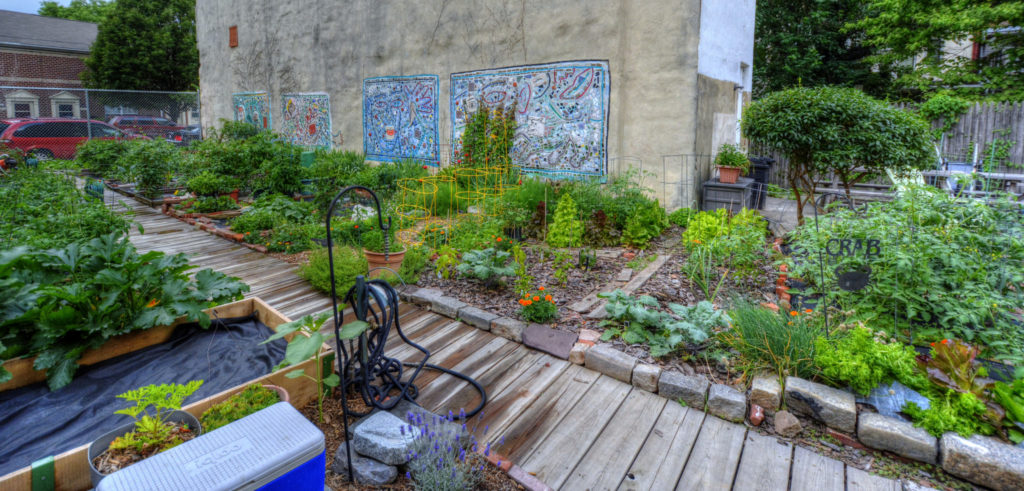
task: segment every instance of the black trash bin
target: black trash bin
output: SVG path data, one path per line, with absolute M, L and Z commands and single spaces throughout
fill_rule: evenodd
M 771 166 L 775 163 L 774 159 L 767 157 L 749 157 L 750 162 L 752 163 L 750 177 L 754 179 L 753 192 L 751 198 L 751 208 L 755 208 L 763 211 L 767 194 L 768 174 Z

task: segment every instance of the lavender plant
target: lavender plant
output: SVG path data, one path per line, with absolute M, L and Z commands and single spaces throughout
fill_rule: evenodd
M 407 433 L 414 436 L 414 444 L 409 453 L 409 462 L 406 477 L 415 483 L 415 488 L 442 491 L 456 491 L 475 488 L 480 481 L 486 464 L 480 456 L 490 457 L 492 452 L 496 452 L 499 445 L 504 443 L 503 437 L 497 446 L 487 441 L 477 439 L 476 434 L 485 413 L 480 413 L 470 429 L 465 410 L 461 409 L 457 416 L 450 411 L 447 416 L 432 416 L 428 419 L 424 419 L 424 413 L 408 411 L 406 419 L 408 423 L 403 429 L 403 434 Z M 481 437 L 486 438 L 489 428 L 485 424 Z M 502 466 L 499 459 L 497 465 Z

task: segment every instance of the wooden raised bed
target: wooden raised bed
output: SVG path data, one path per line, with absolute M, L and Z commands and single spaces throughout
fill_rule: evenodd
M 241 384 L 199 401 L 192 403 L 182 408 L 198 418 L 207 409 L 254 383 L 277 385 L 289 391 L 290 403 L 299 410 L 316 397 L 316 383 L 305 377 L 289 378 L 285 375 L 296 367 L 289 367 Z M 87 456 L 88 443 L 53 457 L 55 484 L 54 489 L 68 491 L 88 490 L 92 487 Z M 290 321 L 287 317 L 258 298 L 249 298 L 240 301 L 216 307 L 206 311 L 211 317 L 227 318 L 247 316 L 255 312 L 259 321 L 274 331 L 280 325 Z M 134 340 L 121 339 L 135 333 L 113 339 L 98 350 L 92 363 L 165 341 L 171 333 L 173 326 L 165 326 L 144 331 Z M 0 491 L 19 491 L 32 489 L 32 467 L 26 467 L 0 477 Z M 314 360 L 310 360 L 298 366 L 309 375 L 315 378 L 316 372 Z M 330 347 L 324 343 L 321 352 L 329 355 Z M 160 331 L 161 333 L 145 336 L 153 331 Z M 287 340 L 297 334 L 291 334 Z M 111 351 L 107 353 L 108 344 Z

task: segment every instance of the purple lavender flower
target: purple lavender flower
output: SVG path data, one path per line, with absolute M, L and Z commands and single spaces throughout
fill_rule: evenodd
M 499 460 L 497 460 L 497 466 L 500 468 L 502 464 L 502 462 L 499 458 Z
M 411 480 L 411 476 L 410 472 L 407 471 L 405 474 L 406 479 L 407 479 Z
M 505 436 L 503 435 L 500 439 L 500 445 L 504 445 L 505 443 Z
M 467 427 L 466 423 L 463 423 L 461 429 L 464 431 L 468 430 L 467 429 Z
M 464 462 L 466 453 L 465 449 L 464 448 L 460 450 L 459 459 L 460 461 Z
M 474 452 L 476 452 L 478 448 L 476 443 L 475 442 L 472 446 L 471 450 Z
M 405 436 L 406 432 L 406 429 L 404 425 L 400 427 L 400 432 L 402 436 Z
M 484 436 L 486 436 L 489 430 L 489 425 L 485 425 Z
M 485 456 L 489 456 L 490 454 L 490 448 L 491 446 L 489 442 L 488 444 L 487 442 L 486 447 L 484 454 Z
M 464 420 L 466 417 L 466 413 L 464 409 L 465 408 L 460 408 L 459 419 Z
M 434 444 L 434 450 L 437 451 L 440 449 L 439 446 L 439 445 L 436 441 Z

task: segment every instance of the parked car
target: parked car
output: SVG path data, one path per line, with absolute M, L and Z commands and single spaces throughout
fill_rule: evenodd
M 138 139 L 147 137 L 127 134 L 109 124 L 98 121 L 89 121 L 77 119 L 54 118 L 22 119 L 0 119 L 0 145 L 20 150 L 27 155 L 33 155 L 40 159 L 73 159 L 80 144 L 91 138 L 110 139 Z
M 202 140 L 200 125 L 191 125 L 181 130 L 173 131 L 167 135 L 166 140 L 167 141 L 176 145 L 184 147 L 189 146 L 192 142 Z
M 137 134 L 142 134 L 154 138 L 164 138 L 173 132 L 187 129 L 183 126 L 177 125 L 175 122 L 168 119 L 156 116 L 128 115 L 122 115 L 111 118 L 108 123 L 124 131 Z

